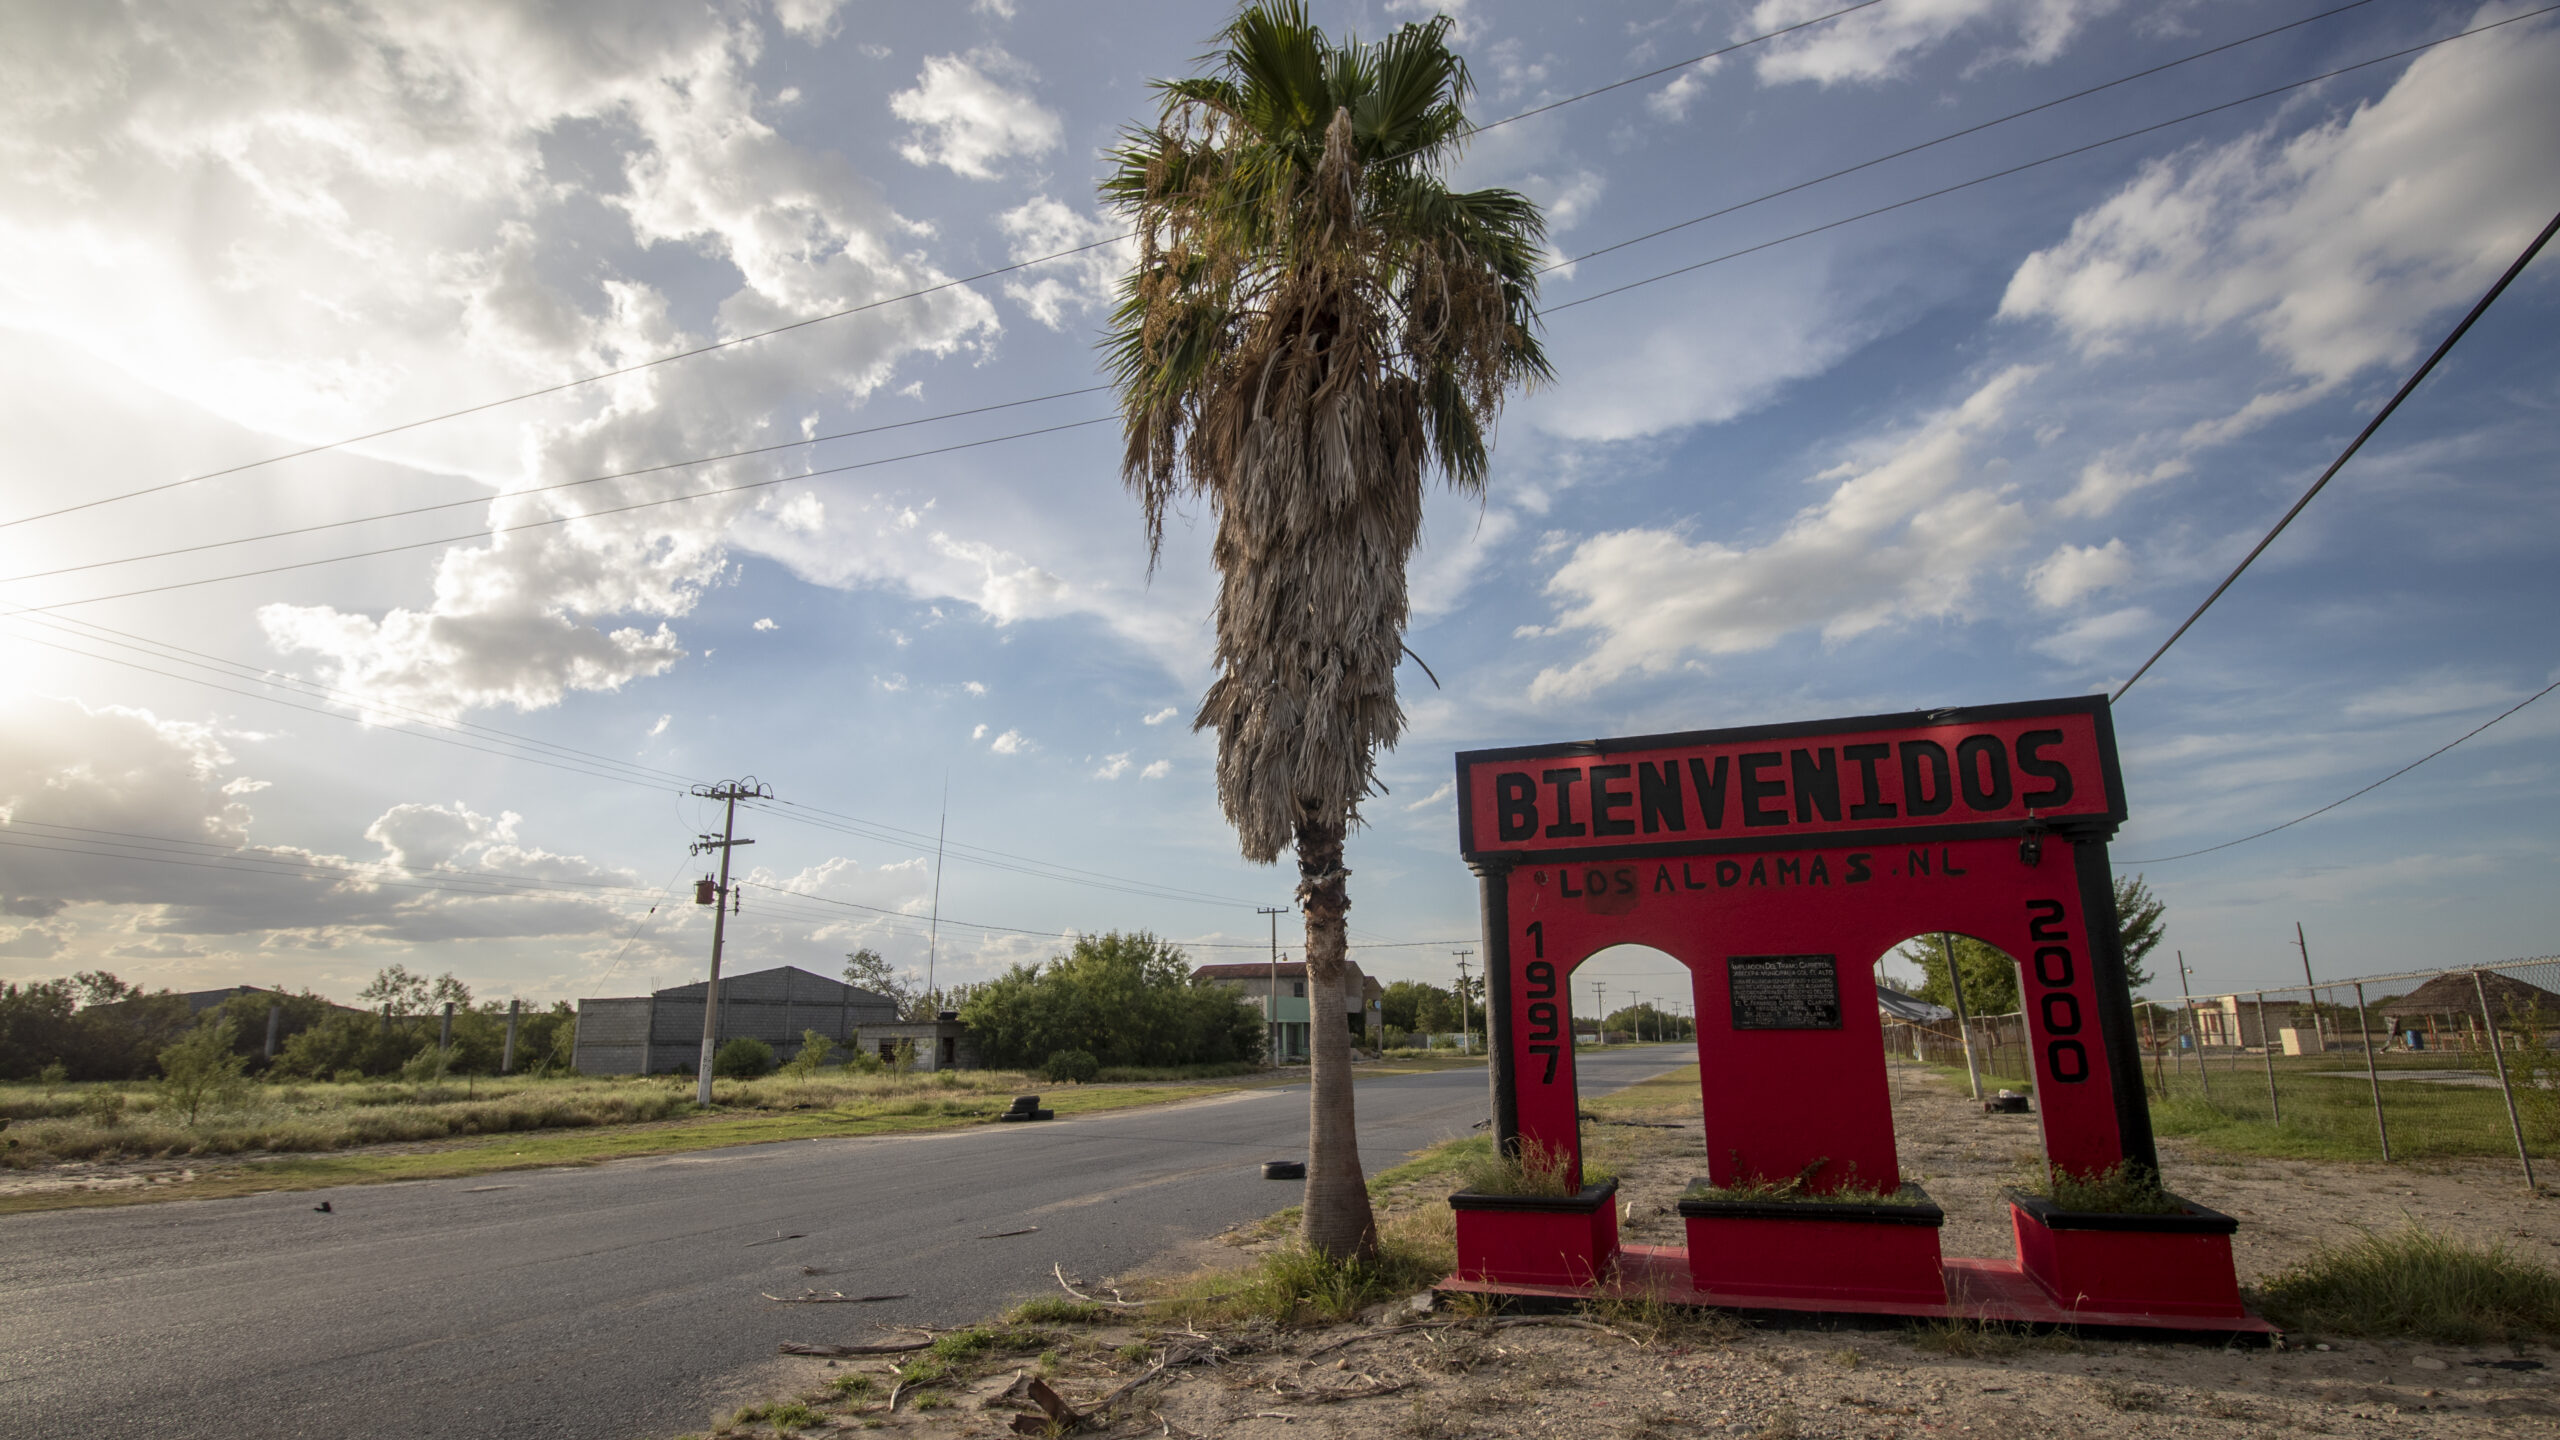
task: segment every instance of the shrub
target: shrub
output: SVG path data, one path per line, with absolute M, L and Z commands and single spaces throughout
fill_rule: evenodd
M 44 1065 L 39 1072 L 38 1078 L 48 1099 L 55 1095 L 68 1080 L 68 1069 L 59 1060 Z
M 751 1036 L 738 1036 L 722 1044 L 715 1054 L 712 1068 L 715 1076 L 736 1079 L 753 1079 L 771 1072 L 775 1067 L 775 1053 L 769 1043 Z
M 1093 1080 L 1099 1072 L 1099 1064 L 1093 1055 L 1083 1050 L 1064 1050 L 1051 1053 L 1044 1064 L 1044 1077 L 1054 1083 L 1084 1083 Z
M 1561 1145 L 1549 1148 L 1533 1140 L 1524 1141 L 1518 1157 L 1497 1154 L 1488 1139 L 1481 1150 L 1466 1157 L 1458 1168 L 1464 1190 L 1481 1194 L 1531 1196 L 1558 1198 L 1578 1193 L 1571 1187 L 1572 1153 Z M 1597 1184 L 1609 1177 L 1603 1168 L 1587 1161 L 1583 1167 L 1585 1185 Z
M 1023 1302 L 1011 1312 L 1010 1319 L 1015 1324 L 1100 1324 L 1111 1319 L 1111 1312 L 1100 1304 L 1056 1296 L 1043 1296 Z
M 453 1069 L 454 1057 L 451 1051 L 429 1044 L 421 1049 L 402 1066 L 400 1072 L 402 1078 L 413 1083 L 431 1083 L 440 1081 Z
M 247 1057 L 235 1053 L 236 1025 L 227 1017 L 221 1017 L 160 1051 L 158 1058 L 162 1071 L 161 1090 L 174 1108 L 183 1112 L 186 1125 L 194 1126 L 203 1108 L 233 1104 L 245 1093 L 244 1071 Z
M 2412 1225 L 2390 1236 L 2367 1233 L 2347 1245 L 2319 1247 L 2309 1259 L 2277 1275 L 2263 1290 L 2266 1312 L 2286 1327 L 2358 1335 L 2410 1335 L 2457 1345 L 2560 1332 L 2560 1276 L 2498 1244 L 2478 1246 Z
M 80 1109 L 81 1116 L 94 1126 L 103 1129 L 115 1129 L 122 1124 L 127 1103 L 127 1096 L 119 1090 L 96 1090 L 83 1099 Z

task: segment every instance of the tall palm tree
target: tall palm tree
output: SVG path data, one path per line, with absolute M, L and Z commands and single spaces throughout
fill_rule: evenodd
M 1297 0 L 1256 0 L 1219 33 L 1206 75 L 1162 82 L 1158 122 L 1125 133 L 1101 191 L 1134 225 L 1143 246 L 1106 340 L 1125 419 L 1124 478 L 1141 501 L 1154 564 L 1169 508 L 1202 494 L 1217 518 L 1216 676 L 1194 722 L 1217 731 L 1219 798 L 1248 858 L 1267 864 L 1294 846 L 1310 985 L 1312 1100 L 1304 1237 L 1314 1250 L 1338 1260 L 1373 1252 L 1376 1235 L 1357 1151 L 1347 1028 L 1326 1002 L 1342 993 L 1347 907 L 1344 840 L 1373 784 L 1376 753 L 1397 740 L 1403 719 L 1394 682 L 1408 613 L 1406 564 L 1418 537 L 1427 471 L 1468 495 L 1485 486 L 1489 429 L 1508 391 L 1551 375 L 1535 331 L 1536 266 L 1545 226 L 1536 204 L 1512 190 L 1453 191 L 1442 178 L 1466 134 L 1467 67 L 1447 46 L 1447 19 L 1405 25 L 1375 44 L 1328 39 Z

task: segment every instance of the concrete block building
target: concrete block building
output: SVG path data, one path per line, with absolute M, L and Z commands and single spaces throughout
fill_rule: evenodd
M 779 1059 L 787 1060 L 799 1053 L 803 1031 L 817 1030 L 837 1045 L 858 1046 L 866 1029 L 901 1025 L 895 1003 L 886 996 L 793 966 L 722 977 L 717 1017 L 717 1042 L 750 1035 L 772 1045 Z M 698 982 L 640 996 L 580 1000 L 573 1065 L 582 1074 L 693 1074 L 699 1059 L 707 982 Z M 925 1065 L 929 1048 L 918 1045 L 919 1065 Z

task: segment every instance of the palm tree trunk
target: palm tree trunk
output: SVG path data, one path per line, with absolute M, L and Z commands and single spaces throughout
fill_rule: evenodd
M 1309 1248 L 1332 1260 L 1367 1259 L 1376 1252 L 1376 1230 L 1358 1151 L 1348 1032 L 1342 1006 L 1346 961 L 1347 873 L 1341 866 L 1346 825 L 1334 820 L 1298 822 L 1294 844 L 1302 879 L 1297 891 L 1304 916 L 1310 1035 L 1310 1134 L 1302 1233 Z

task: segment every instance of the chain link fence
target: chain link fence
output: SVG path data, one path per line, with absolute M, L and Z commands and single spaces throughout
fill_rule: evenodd
M 2476 966 L 2385 974 L 2300 986 L 2193 996 L 2180 1004 L 2137 1002 L 2136 1015 L 2155 1127 L 2163 1135 L 2207 1135 L 2219 1131 L 2260 1153 L 2385 1160 L 2506 1155 L 2514 1158 L 2528 1186 L 2534 1186 L 2537 1161 L 2549 1172 L 2560 1149 L 2560 956 L 2539 956 Z M 2033 1078 L 2022 1016 L 2009 1014 L 1925 1023 L 1889 1021 L 1884 1028 L 1887 1053 L 1962 1071 L 1970 1060 L 1985 1089 Z

